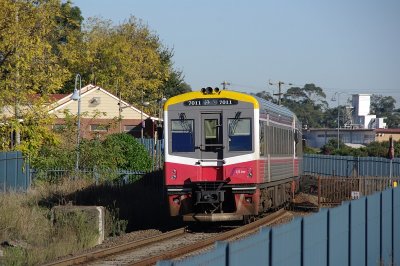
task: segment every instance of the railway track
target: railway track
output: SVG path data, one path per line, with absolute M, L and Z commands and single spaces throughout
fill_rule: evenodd
M 247 235 L 258 230 L 262 226 L 267 226 L 275 223 L 291 215 L 282 209 L 258 220 L 249 224 L 221 233 L 190 233 L 184 228 L 182 228 L 149 238 L 99 250 L 94 251 L 73 257 L 46 264 L 47 266 L 76 265 L 82 264 L 89 265 L 152 265 L 161 260 L 168 260 L 181 257 L 196 251 L 210 247 L 217 241 L 227 241 L 234 238 L 236 239 L 242 235 Z

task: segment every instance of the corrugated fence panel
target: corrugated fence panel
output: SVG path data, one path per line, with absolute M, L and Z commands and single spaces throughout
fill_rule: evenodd
M 393 234 L 392 232 L 393 238 L 393 256 L 394 264 L 392 265 L 399 265 L 400 263 L 400 188 L 396 188 L 398 189 L 393 189 Z
M 229 244 L 228 252 L 228 256 L 229 266 L 257 265 L 262 265 L 269 266 L 269 259 L 270 255 L 269 252 L 270 244 L 269 240 L 270 236 L 270 228 L 262 228 L 259 233 L 238 241 L 235 241 Z
M 363 157 L 341 156 L 323 155 L 305 154 L 303 159 L 303 169 L 305 174 L 314 174 L 326 176 L 355 176 L 378 177 L 389 177 L 390 173 L 390 165 L 392 165 L 392 176 L 396 177 L 400 176 L 400 158 L 394 158 L 391 163 L 390 159 L 379 157 Z
M 302 219 L 296 219 L 288 224 L 283 225 L 275 228 L 272 228 L 271 233 L 271 241 L 272 245 L 271 252 L 271 265 L 278 266 L 284 266 L 289 265 L 294 266 L 301 265 L 301 235 Z
M 349 163 L 352 164 L 354 158 L 351 156 L 341 156 L 305 154 L 303 158 L 303 169 L 304 173 L 308 173 L 315 174 L 330 176 L 350 176 L 353 170 L 352 167 L 349 167 Z
M 380 227 L 381 229 L 380 222 L 381 194 L 381 193 L 376 193 L 367 197 L 367 230 L 366 232 L 367 236 L 366 240 L 367 246 L 367 265 L 374 266 L 379 265 L 380 261 Z
M 384 265 L 390 265 L 392 257 L 392 228 L 393 230 L 392 221 L 392 211 L 393 205 L 392 207 L 393 190 L 386 190 L 381 193 L 381 244 L 382 242 L 381 251 L 381 255 L 382 261 Z
M 329 265 L 339 265 L 344 266 L 349 264 L 349 208 L 350 204 L 347 202 L 342 205 L 342 206 L 335 208 L 329 210 L 328 218 L 329 228 L 328 234 L 329 236 L 328 241 Z
M 327 210 L 320 210 L 320 212 L 311 216 L 303 217 L 303 238 L 302 242 L 303 248 L 303 261 L 302 265 L 317 266 L 327 265 L 327 244 L 328 234 L 327 230 L 328 212 Z
M 302 218 L 298 218 L 287 224 L 270 229 L 265 227 L 259 233 L 236 242 L 218 242 L 214 249 L 206 253 L 179 261 L 160 261 L 157 265 L 169 266 L 176 265 L 265 265 L 275 266 L 288 265 L 294 266 L 333 265 L 349 265 L 353 266 L 364 265 L 400 265 L 400 188 L 396 188 L 344 203 L 339 207 L 327 210 L 321 210 L 316 214 Z
M 0 152 L 0 192 L 3 191 L 3 192 L 12 190 L 13 191 L 25 191 L 29 188 L 30 184 L 30 177 L 29 173 L 30 171 L 29 164 L 25 160 L 21 152 L 17 151 L 12 152 Z
M 362 176 L 389 176 L 389 172 L 390 160 L 386 159 L 387 158 L 373 157 L 361 157 L 359 158 L 360 166 L 360 173 L 358 173 Z
M 355 201 L 352 201 L 350 205 L 350 265 L 354 266 L 361 265 L 366 265 L 366 197 L 363 197 Z
M 6 153 L 4 153 L 0 152 L 0 192 L 2 191 L 6 191 L 6 176 L 7 178 L 6 169 L 7 169 L 6 164 L 7 164 L 6 157 Z
M 19 176 L 18 165 L 18 152 L 7 152 L 6 157 L 6 191 L 9 190 L 16 190 L 17 188 L 18 174 Z

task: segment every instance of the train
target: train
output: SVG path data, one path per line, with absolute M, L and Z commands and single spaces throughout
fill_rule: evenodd
M 209 87 L 196 91 L 188 92 L 169 98 L 164 105 L 164 182 L 171 216 L 180 216 L 186 222 L 250 221 L 261 214 L 281 207 L 292 199 L 298 186 L 298 181 L 301 174 L 302 148 L 302 127 L 295 114 L 285 107 L 247 93 Z

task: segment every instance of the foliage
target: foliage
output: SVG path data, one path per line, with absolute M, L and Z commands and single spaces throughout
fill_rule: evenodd
M 118 86 L 118 93 L 121 97 L 129 102 L 139 105 L 142 91 L 147 95 L 148 101 L 159 99 L 162 97 L 159 89 L 169 77 L 171 71 L 168 64 L 162 61 L 161 53 L 164 49 L 157 35 L 153 34 L 148 27 L 139 20 L 132 16 L 125 22 L 117 26 L 112 26 L 111 22 L 92 17 L 85 26 L 84 34 L 85 56 L 81 65 L 81 72 L 83 77 L 87 80 L 106 88 L 112 86 Z
M 323 123 L 324 115 L 324 111 L 327 109 L 328 105 L 325 99 L 326 95 L 321 88 L 316 86 L 313 84 L 305 84 L 304 88 L 294 87 L 289 88 L 285 94 L 282 102 L 284 106 L 288 107 L 291 111 L 295 113 L 304 126 L 311 127 L 320 127 Z
M 47 102 L 48 96 L 56 91 L 68 77 L 66 69 L 62 67 L 59 56 L 54 51 L 60 37 L 59 25 L 56 20 L 60 15 L 60 4 L 58 0 L 38 1 L 21 1 L 1 0 L 0 6 L 0 109 L 3 110 L 2 125 L 0 129 L 0 135 L 3 140 L 2 145 L 2 150 L 20 150 L 29 155 L 34 155 L 40 147 L 54 141 L 54 137 L 47 128 L 51 122 L 51 118 L 43 109 L 43 104 Z M 14 142 L 10 138 L 11 134 L 15 135 Z
M 77 189 L 82 189 L 82 185 L 76 180 L 56 185 L 45 183 L 37 185 L 27 193 L 0 193 L 0 243 L 10 243 L 9 247 L 2 247 L 3 254 L 0 258 L 0 265 L 41 265 L 58 257 L 67 255 L 89 247 L 94 246 L 98 231 L 89 224 L 90 218 L 83 213 L 75 213 L 68 215 L 58 217 L 58 221 L 54 226 L 51 220 L 51 205 L 47 207 L 43 207 L 42 203 L 47 201 L 49 197 L 56 195 L 61 198 Z
M 321 151 L 319 149 L 310 147 L 311 146 L 304 145 L 303 148 L 303 153 L 308 154 L 317 154 Z
M 56 93 L 68 93 L 72 91 L 75 74 L 80 73 L 84 85 L 90 82 L 100 85 L 109 90 L 115 87 L 115 93 L 134 105 L 140 105 L 142 96 L 152 104 L 143 111 L 156 113 L 159 109 L 159 100 L 164 96 L 170 96 L 191 90 L 189 85 L 184 82 L 182 72 L 173 69 L 173 52 L 163 45 L 156 34 L 148 28 L 146 24 L 132 16 L 125 22 L 115 26 L 109 21 L 98 18 L 91 18 L 85 25 L 79 8 L 72 5 L 72 1 L 48 0 L 0 0 L 0 113 L 1 117 L 0 136 L 2 150 L 20 150 L 31 157 L 37 163 L 43 165 L 54 165 L 56 160 L 52 158 L 46 161 L 39 154 L 46 153 L 53 156 L 60 155 L 65 158 L 70 156 L 71 149 L 67 146 L 66 152 L 61 152 L 67 144 L 58 142 L 63 135 L 55 134 L 49 129 L 54 122 L 44 107 L 50 103 L 50 95 Z M 37 161 L 41 157 L 42 161 Z
M 150 170 L 152 161 L 147 151 L 144 146 L 131 136 L 127 134 L 122 133 L 118 133 L 107 136 L 103 144 L 105 150 L 108 150 L 108 161 L 113 165 L 120 169 Z
M 330 139 L 327 144 L 321 147 L 321 153 L 327 155 L 355 156 L 356 157 L 379 157 L 388 158 L 389 141 L 377 142 L 370 142 L 367 146 L 359 148 L 354 148 L 346 146 L 341 140 L 339 144 L 339 149 L 337 149 L 337 139 Z M 400 142 L 394 142 L 395 157 L 400 157 Z M 309 153 L 307 150 L 305 153 Z
M 136 170 L 151 170 L 152 161 L 145 147 L 130 135 L 123 133 L 108 135 L 105 140 L 93 139 L 84 139 L 80 141 L 79 162 L 80 169 L 95 169 L 102 170 L 106 169 L 113 170 L 117 169 Z M 32 166 L 36 169 L 72 169 L 75 167 L 76 149 L 76 141 L 63 141 L 56 144 L 42 147 L 38 155 L 32 159 Z M 74 126 L 72 117 L 67 117 L 67 123 L 65 127 L 60 129 L 61 139 L 67 139 L 65 136 L 72 136 L 68 139 L 76 139 L 76 126 Z M 109 175 L 111 180 L 116 176 Z
M 263 91 L 259 92 L 254 94 L 251 94 L 261 98 L 274 103 L 277 104 L 277 102 L 272 96 L 269 92 Z
M 400 111 L 397 111 L 387 115 L 387 118 L 385 122 L 387 123 L 387 127 L 390 128 L 400 128 Z
M 386 116 L 390 114 L 394 111 L 395 107 L 396 100 L 391 96 L 385 96 L 373 94 L 371 97 L 371 114 L 374 114 L 378 116 L 376 117 L 382 117 Z
M 175 71 L 173 72 L 172 72 L 169 78 L 162 87 L 162 90 L 165 97 L 168 98 L 184 93 L 189 92 L 192 90 L 190 86 L 186 83 L 184 81 L 183 75 L 181 71 Z

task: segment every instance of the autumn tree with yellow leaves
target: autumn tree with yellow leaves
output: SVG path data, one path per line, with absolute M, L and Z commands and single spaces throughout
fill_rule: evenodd
M 161 43 L 158 36 L 139 20 L 132 16 L 121 25 L 113 25 L 110 21 L 92 17 L 84 24 L 79 8 L 72 5 L 71 0 L 63 3 L 59 0 L 0 0 L 0 140 L 1 150 L 20 150 L 29 155 L 36 156 L 43 145 L 55 145 L 62 140 L 51 130 L 52 119 L 44 107 L 50 103 L 50 96 L 54 93 L 69 93 L 73 91 L 75 74 L 80 73 L 83 85 L 91 83 L 101 86 L 133 104 L 140 104 L 141 94 L 145 93 L 146 100 L 156 105 L 156 100 L 167 94 L 171 94 L 171 86 L 188 88 L 183 79 L 177 79 L 181 72 L 174 70 L 172 62 L 173 52 Z

